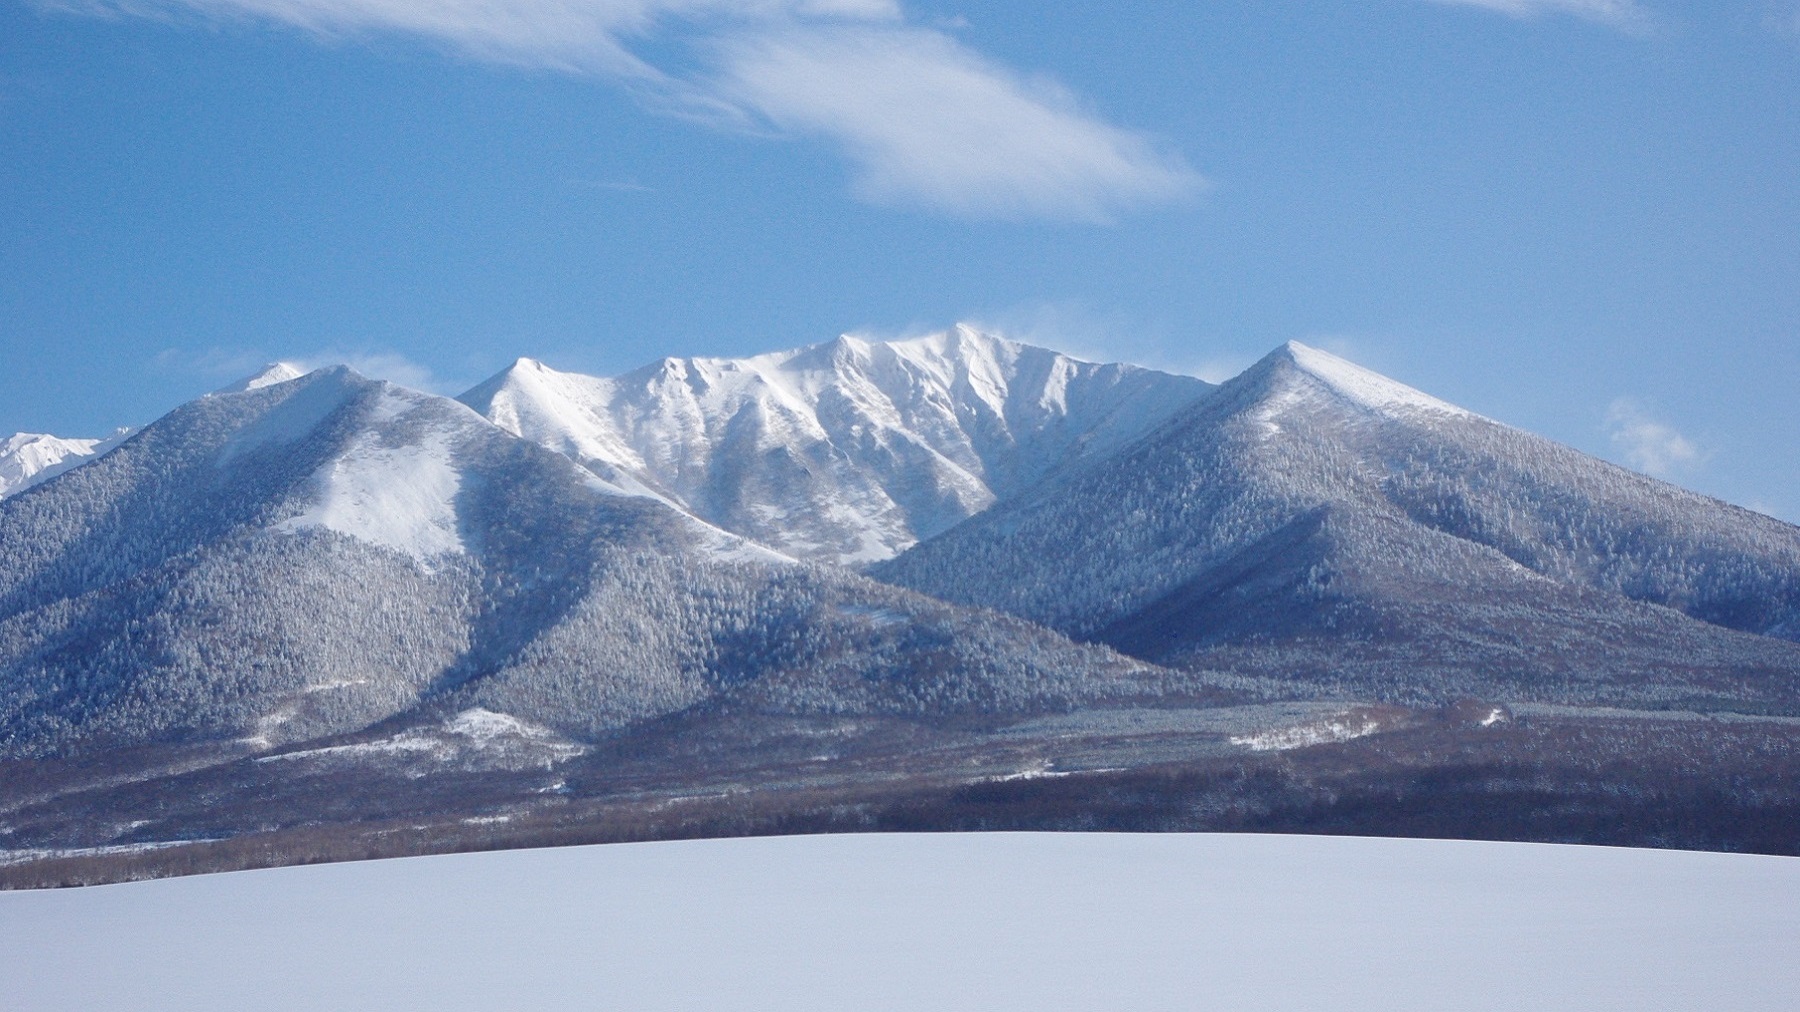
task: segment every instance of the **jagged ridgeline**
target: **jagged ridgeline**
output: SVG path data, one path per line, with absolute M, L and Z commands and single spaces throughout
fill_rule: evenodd
M 175 410 L 100 458 L 0 502 L 0 751 L 17 756 L 144 742 L 243 739 L 263 748 L 358 729 L 400 715 L 485 707 L 586 737 L 694 706 L 741 706 L 781 712 L 955 713 L 1055 709 L 1133 689 L 1156 670 L 1004 616 L 974 613 L 834 569 L 796 564 L 646 496 L 623 495 L 568 459 L 500 430 L 457 402 L 375 382 L 340 367 L 209 395 Z
M 1157 427 L 1213 389 L 1205 381 L 1122 364 L 1094 364 L 961 326 L 940 334 L 888 343 L 846 336 L 827 343 L 743 359 L 669 358 L 615 379 L 560 372 L 525 358 L 460 398 L 500 427 L 569 456 L 622 489 L 659 497 L 686 512 L 797 558 L 857 565 L 885 559 L 1081 462 L 1105 457 Z
M 1125 451 L 1019 496 L 873 570 L 874 575 L 948 600 L 997 608 L 1162 664 L 1245 667 L 1369 697 L 1439 699 L 1469 692 L 1495 698 L 1670 705 L 1736 699 L 1791 712 L 1800 704 L 1800 528 L 1636 474 L 1449 405 L 1315 349 L 1293 344 L 1278 350 Z

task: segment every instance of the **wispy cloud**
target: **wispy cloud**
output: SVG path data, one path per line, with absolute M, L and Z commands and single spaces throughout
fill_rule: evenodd
M 1173 199 L 1192 190 L 1198 179 L 1177 157 L 1157 151 L 1147 140 L 1081 112 L 1073 96 L 1053 82 L 1027 80 L 979 56 L 940 31 L 919 28 L 858 26 L 789 30 L 730 40 L 721 50 L 724 59 L 715 94 L 788 130 L 825 136 L 840 145 L 857 168 L 856 188 L 863 197 L 877 201 L 915 201 L 960 214 L 1027 214 L 1101 219 L 1120 206 Z
M 721 128 L 821 137 L 839 148 L 855 167 L 854 189 L 865 200 L 920 205 L 963 216 L 1030 216 L 1098 220 L 1128 208 L 1180 198 L 1199 188 L 1202 179 L 1180 159 L 1139 134 L 1111 124 L 1052 81 L 1026 77 L 979 55 L 952 36 L 949 26 L 910 23 L 896 0 L 39 0 L 47 5 L 131 14 L 191 11 L 212 18 L 275 21 L 328 39 L 390 33 L 426 40 L 477 59 L 602 78 L 632 90 L 649 107 Z M 640 54 L 650 49 L 671 55 L 660 64 Z
M 451 392 L 430 368 L 396 352 L 378 351 L 347 352 L 328 350 L 316 354 L 288 360 L 306 371 L 337 365 L 346 365 L 366 377 L 390 382 L 417 390 L 443 394 Z
M 1429 0 L 1441 4 L 1482 8 L 1517 18 L 1528 18 L 1549 15 L 1568 15 L 1628 30 L 1641 30 L 1649 25 L 1651 17 L 1645 9 L 1633 0 Z
M 200 350 L 178 347 L 165 348 L 154 356 L 151 363 L 156 369 L 175 373 L 196 375 L 208 381 L 234 380 L 249 376 L 271 361 L 267 356 L 241 348 L 215 347 Z
M 275 362 L 286 362 L 306 372 L 335 365 L 347 365 L 365 376 L 428 392 L 444 394 L 451 392 L 455 385 L 437 376 L 431 368 L 396 352 L 385 350 L 349 350 L 330 348 L 299 356 L 269 354 L 266 350 L 214 347 L 198 351 L 172 347 L 159 353 L 153 359 L 156 368 L 197 375 L 210 383 L 217 384 L 245 379 L 259 373 Z
M 1260 356 L 1220 339 L 1201 336 L 1188 327 L 1141 313 L 1100 309 L 1076 300 L 1027 302 L 967 316 L 964 321 L 981 330 L 1024 343 L 1055 350 L 1081 360 L 1104 363 L 1121 362 L 1219 383 L 1239 374 Z
M 1685 472 L 1701 462 L 1703 455 L 1700 447 L 1673 427 L 1655 418 L 1640 402 L 1628 397 L 1621 397 L 1614 400 L 1607 410 L 1605 424 L 1608 436 L 1615 449 L 1631 467 L 1653 476 L 1670 477 Z

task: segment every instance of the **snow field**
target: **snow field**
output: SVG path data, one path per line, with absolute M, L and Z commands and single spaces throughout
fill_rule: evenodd
M 37 893 L 0 893 L 0 969 L 13 1010 L 107 1007 L 190 1009 L 262 1008 L 1007 1009 L 1762 1009 L 1782 1007 L 1800 986 L 1800 861 L 1784 858 L 1535 845 L 1310 837 L 1074 834 L 925 834 L 744 839 L 517 851 L 283 869 Z

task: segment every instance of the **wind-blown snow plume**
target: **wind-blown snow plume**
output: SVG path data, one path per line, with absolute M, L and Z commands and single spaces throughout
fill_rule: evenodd
M 1032 82 L 984 58 L 941 30 L 908 24 L 895 0 L 43 0 L 57 7 L 141 14 L 186 10 L 217 18 L 249 18 L 279 22 L 328 38 L 375 32 L 427 39 L 478 59 L 604 78 L 632 89 L 651 107 L 725 128 L 821 136 L 842 149 L 856 167 L 856 192 L 867 199 L 914 203 L 961 215 L 1103 219 L 1124 208 L 1182 197 L 1197 188 L 1201 180 L 1179 157 L 1159 151 L 1146 139 L 1081 110 L 1063 88 Z M 697 69 L 673 70 L 651 63 L 637 49 L 648 41 L 694 57 Z
M 304 357 L 298 365 L 304 372 L 340 364 L 347 365 L 362 375 L 423 391 L 442 393 L 444 385 L 428 366 L 416 362 L 397 352 L 385 351 L 369 351 L 350 353 L 332 350 Z

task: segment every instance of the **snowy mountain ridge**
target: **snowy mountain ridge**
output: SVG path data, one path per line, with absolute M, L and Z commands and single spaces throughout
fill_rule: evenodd
M 526 358 L 459 398 L 503 429 L 575 459 L 622 493 L 650 496 L 796 558 L 852 564 L 882 560 L 1081 460 L 1102 456 L 1143 435 L 1212 389 L 1204 381 L 1126 365 L 1095 365 L 962 326 L 909 340 L 877 341 L 846 335 L 831 342 L 741 359 L 669 358 L 613 379 L 565 373 Z
M 1345 678 L 1352 661 L 1396 692 L 1462 692 L 1503 697 L 1564 682 L 1569 693 L 1601 695 L 1627 685 L 1697 698 L 1750 685 L 1772 701 L 1792 694 L 1800 664 L 1800 528 L 1631 472 L 1538 436 L 1465 412 L 1301 344 L 1281 347 L 1143 440 L 991 510 L 872 569 L 873 575 L 946 600 L 1000 610 L 1160 663 L 1186 666 L 1225 662 L 1250 649 L 1290 674 L 1305 664 L 1329 678 Z
M 130 428 L 121 428 L 101 439 L 64 438 L 42 433 L 17 433 L 0 442 L 0 499 L 41 483 L 108 451 L 131 436 L 137 430 Z

